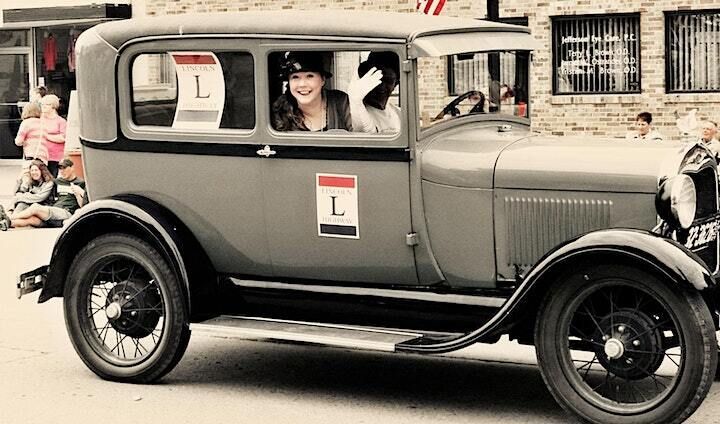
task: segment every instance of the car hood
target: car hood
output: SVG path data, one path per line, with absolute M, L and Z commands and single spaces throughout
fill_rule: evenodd
M 523 126 L 511 125 L 511 131 L 499 132 L 498 125 L 480 125 L 469 125 L 438 134 L 423 145 L 419 152 L 423 180 L 435 183 L 460 187 L 493 189 L 497 188 L 655 193 L 663 164 L 681 150 L 680 143 L 663 142 L 654 144 L 613 139 L 541 136 L 532 134 Z
M 582 191 L 602 191 L 648 193 L 656 193 L 658 180 L 667 161 L 681 151 L 681 143 L 654 143 L 631 141 L 616 139 L 595 139 L 575 137 L 553 137 L 535 136 L 519 140 L 500 152 L 496 166 L 494 186 L 498 188 L 544 189 Z

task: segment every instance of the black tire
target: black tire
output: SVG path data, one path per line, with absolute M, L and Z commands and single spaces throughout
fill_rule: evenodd
M 66 325 L 72 344 L 82 360 L 94 373 L 107 380 L 136 383 L 148 383 L 157 380 L 172 370 L 182 357 L 190 339 L 189 316 L 185 292 L 165 259 L 152 246 L 138 238 L 123 234 L 107 234 L 94 239 L 79 251 L 69 270 L 64 287 L 64 309 Z
M 716 367 L 715 381 L 720 381 L 720 361 L 719 359 L 718 365 L 717 369 Z M 720 359 L 720 331 L 716 331 L 716 338 L 718 342 L 718 356 Z
M 671 288 L 653 276 L 630 267 L 612 265 L 594 267 L 557 281 L 550 289 L 539 312 L 535 330 L 537 357 L 543 378 L 549 390 L 563 408 L 584 422 L 628 424 L 682 422 L 696 410 L 709 391 L 717 364 L 718 353 L 713 319 L 706 304 L 698 292 Z

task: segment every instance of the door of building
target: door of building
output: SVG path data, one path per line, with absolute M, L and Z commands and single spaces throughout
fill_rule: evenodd
M 21 121 L 21 104 L 28 101 L 30 78 L 30 51 L 21 48 L 5 49 L 0 48 L 0 158 L 6 159 L 21 158 L 21 149 L 14 144 L 14 139 Z

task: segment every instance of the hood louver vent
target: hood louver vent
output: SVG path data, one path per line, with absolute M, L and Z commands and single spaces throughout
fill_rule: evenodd
M 603 200 L 589 200 L 525 197 L 505 197 L 505 212 L 507 219 L 507 232 L 509 239 L 508 266 L 528 266 L 533 264 L 548 251 L 561 243 L 578 235 L 591 231 L 609 227 L 611 222 L 612 201 Z

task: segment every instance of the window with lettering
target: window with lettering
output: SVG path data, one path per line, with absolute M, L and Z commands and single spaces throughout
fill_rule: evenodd
M 640 14 L 621 14 L 623 15 L 583 16 L 561 16 L 552 18 L 553 76 L 553 94 L 637 93 L 641 91 L 640 64 Z
M 666 92 L 720 92 L 720 9 L 710 11 L 696 11 L 666 12 L 665 16 L 666 44 Z
M 204 130 L 221 128 L 252 129 L 255 125 L 255 116 L 254 67 L 252 55 L 246 52 L 172 51 L 173 52 L 141 54 L 134 59 L 132 65 L 132 113 L 134 124 L 142 125 L 169 127 L 179 129 L 200 129 Z

